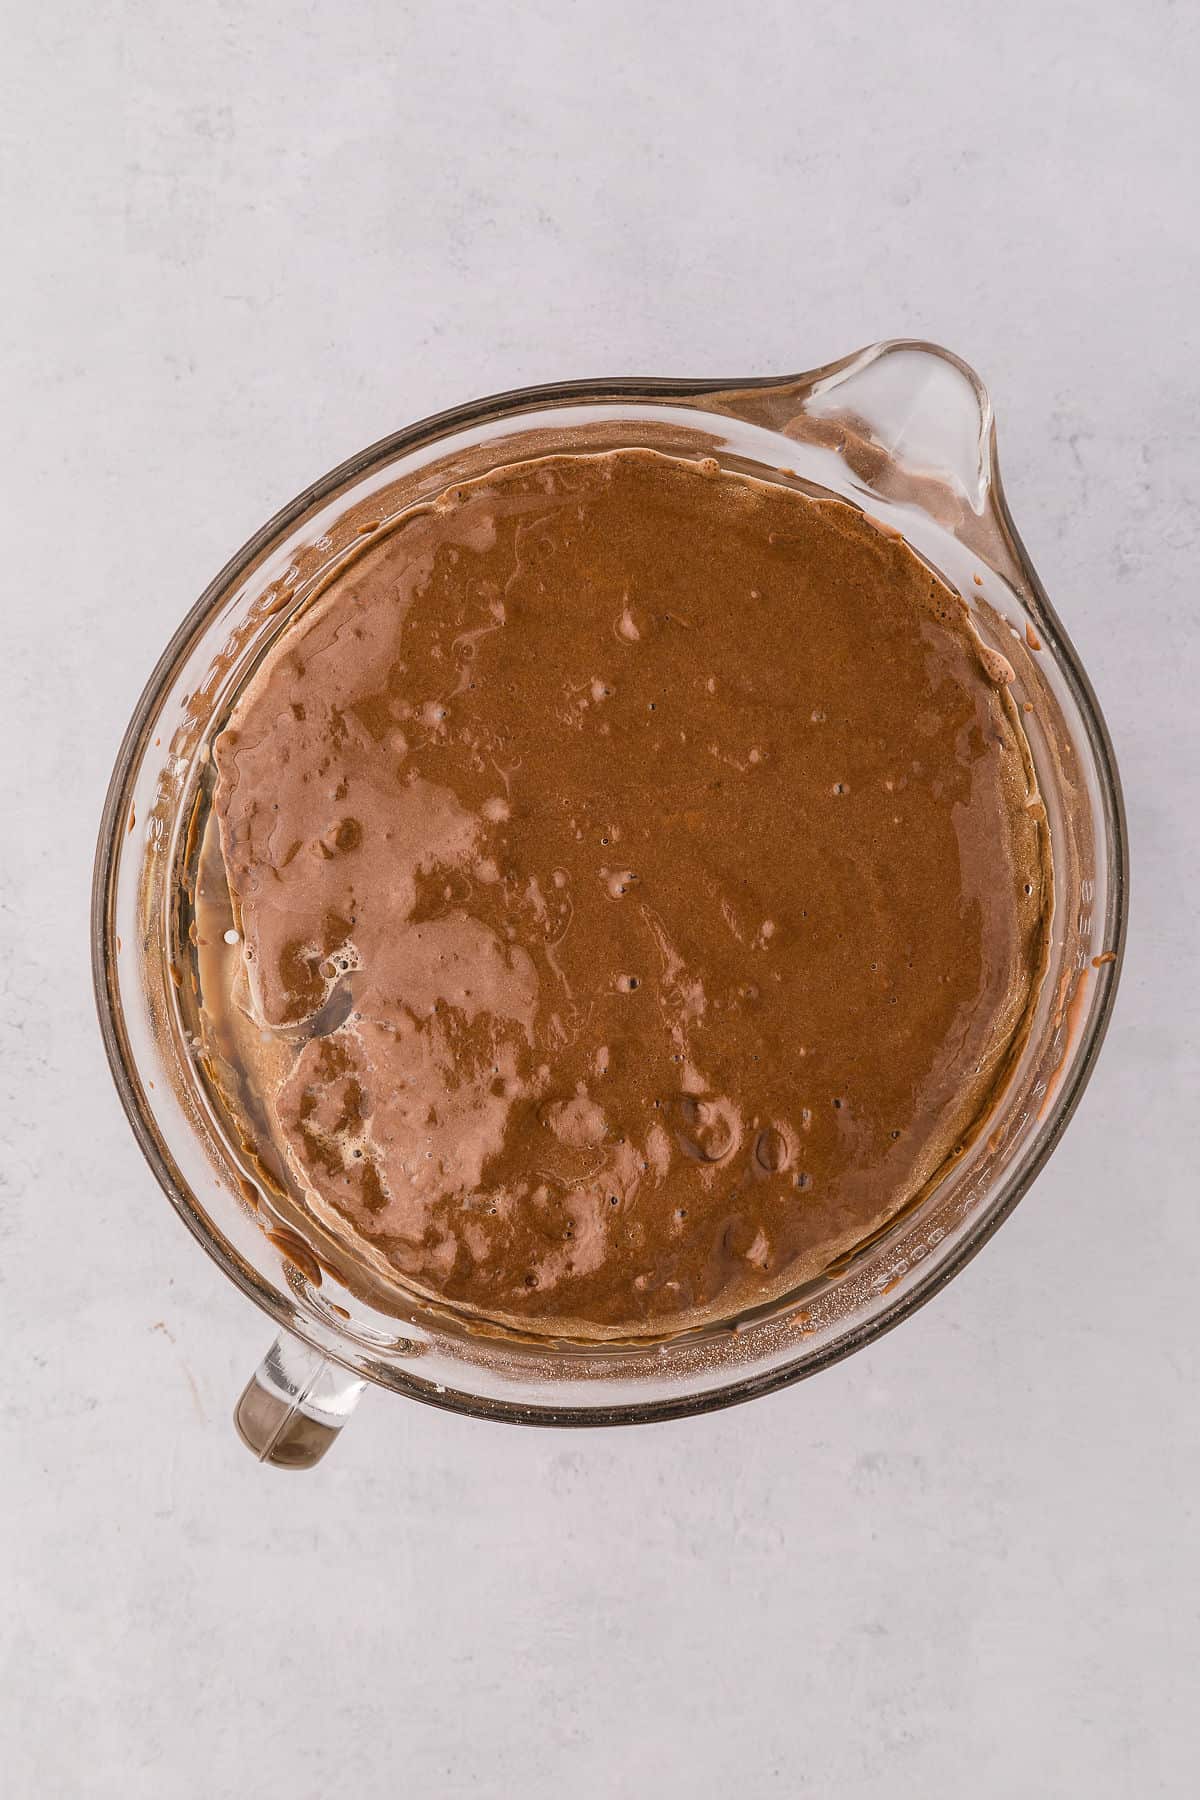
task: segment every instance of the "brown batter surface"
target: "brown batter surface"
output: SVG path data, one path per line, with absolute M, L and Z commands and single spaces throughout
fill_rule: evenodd
M 657 1334 L 737 1312 L 814 1277 L 894 1215 L 980 1128 L 1036 993 L 1049 900 L 1044 837 L 1021 730 L 995 658 L 979 647 L 963 604 L 909 549 L 848 506 L 642 450 L 519 463 L 445 495 L 370 544 L 274 646 L 215 743 L 215 812 L 240 941 L 232 996 L 260 1029 L 262 1108 L 312 1206 L 372 1271 L 476 1316 L 576 1336 Z

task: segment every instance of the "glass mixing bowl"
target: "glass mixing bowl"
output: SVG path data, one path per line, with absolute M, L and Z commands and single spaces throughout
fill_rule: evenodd
M 234 1415 L 243 1438 L 263 1460 L 297 1468 L 319 1460 L 367 1384 L 478 1417 L 548 1425 L 611 1424 L 664 1419 L 742 1401 L 817 1372 L 893 1327 L 948 1282 L 1007 1216 L 1044 1163 L 1076 1106 L 1099 1050 L 1113 1002 L 1125 924 L 1127 875 L 1124 817 L 1113 752 L 1092 689 L 1019 541 L 999 486 L 991 405 L 982 383 L 961 360 L 930 344 L 892 340 L 805 375 L 738 381 L 612 380 L 561 384 L 490 397 L 419 423 L 366 450 L 313 485 L 267 524 L 218 575 L 173 636 L 140 699 L 116 760 L 100 832 L 91 912 L 95 991 L 111 1071 L 132 1127 L 168 1199 L 223 1272 L 281 1328 Z M 449 1314 L 414 1300 L 400 1315 L 366 1303 L 321 1262 L 320 1246 L 270 1205 L 202 1075 L 186 929 L 195 826 L 210 743 L 248 669 L 364 533 L 451 484 L 532 454 L 623 446 L 717 457 L 726 467 L 840 496 L 896 530 L 966 598 L 981 636 L 1010 663 L 1049 824 L 1055 898 L 1049 964 L 1031 1034 L 988 1128 L 932 1190 L 815 1285 L 738 1320 L 660 1342 L 590 1345 L 471 1332 Z

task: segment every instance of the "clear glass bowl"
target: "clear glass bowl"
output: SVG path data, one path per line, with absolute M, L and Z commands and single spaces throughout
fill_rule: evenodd
M 573 1425 L 661 1420 L 745 1400 L 816 1372 L 895 1326 L 954 1276 L 1011 1211 L 1051 1152 L 1089 1077 L 1111 1012 L 1125 924 L 1127 869 L 1122 801 L 1112 749 L 1090 685 L 1021 545 L 1000 490 L 991 406 L 980 380 L 958 359 L 933 345 L 892 340 L 805 375 L 740 381 L 613 380 L 562 384 L 491 397 L 424 421 L 366 450 L 309 488 L 263 528 L 212 582 L 165 649 L 138 704 L 117 758 L 99 836 L 92 909 L 94 976 L 101 1025 L 114 1080 L 135 1133 L 169 1201 L 224 1272 L 282 1328 L 238 1406 L 237 1426 L 258 1456 L 285 1466 L 311 1466 L 350 1413 L 366 1381 L 454 1411 L 515 1422 Z M 1049 967 L 1029 1041 L 988 1129 L 933 1191 L 817 1285 L 737 1322 L 659 1343 L 585 1345 L 474 1334 L 437 1309 L 413 1303 L 402 1318 L 378 1311 L 347 1291 L 254 1200 L 236 1144 L 209 1100 L 188 1027 L 179 897 L 209 737 L 250 666 L 367 526 L 497 464 L 548 451 L 632 445 L 717 458 L 728 467 L 837 494 L 896 529 L 967 599 L 981 634 L 1011 665 L 1049 823 L 1056 897 Z

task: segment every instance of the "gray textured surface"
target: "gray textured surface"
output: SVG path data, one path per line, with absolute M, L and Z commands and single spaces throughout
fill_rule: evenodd
M 1168 2 L 850 7 L 692 4 L 204 5 L 67 3 L 9 8 L 10 81 L 2 121 L 10 278 L 4 338 L 4 652 L 0 667 L 8 852 L 0 862 L 3 1424 L 0 1494 L 0 1780 L 14 1797 L 548 1796 L 1111 1796 L 1195 1793 L 1197 1617 L 1197 735 L 1200 391 L 1196 9 Z M 109 1087 L 90 1010 L 84 902 L 95 819 L 120 730 L 162 641 L 226 554 L 312 475 L 399 423 L 480 392 L 581 373 L 764 372 L 810 365 L 891 333 L 929 334 L 968 356 L 993 384 L 1013 511 L 1100 691 L 1124 767 L 1135 857 L 1134 928 L 1114 1030 L 1079 1117 L 1042 1180 L 987 1252 L 941 1299 L 880 1346 L 803 1387 L 726 1415 L 616 1435 L 527 1433 L 455 1420 L 374 1394 L 325 1467 L 305 1479 L 258 1471 L 228 1429 L 229 1405 L 270 1332 L 188 1241 L 142 1163 Z

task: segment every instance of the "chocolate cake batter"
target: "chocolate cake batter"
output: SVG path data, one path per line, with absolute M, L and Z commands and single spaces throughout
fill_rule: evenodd
M 501 469 L 416 511 L 367 545 L 273 647 L 215 742 L 215 813 L 237 931 L 226 1003 L 254 1021 L 261 1108 L 311 1206 L 374 1272 L 477 1317 L 583 1338 L 661 1333 L 737 1312 L 816 1276 L 918 1194 L 976 1133 L 1022 1033 L 1039 978 L 1049 901 L 1043 818 L 1001 660 L 978 643 L 962 603 L 903 542 L 844 504 L 643 450 L 546 458 Z

